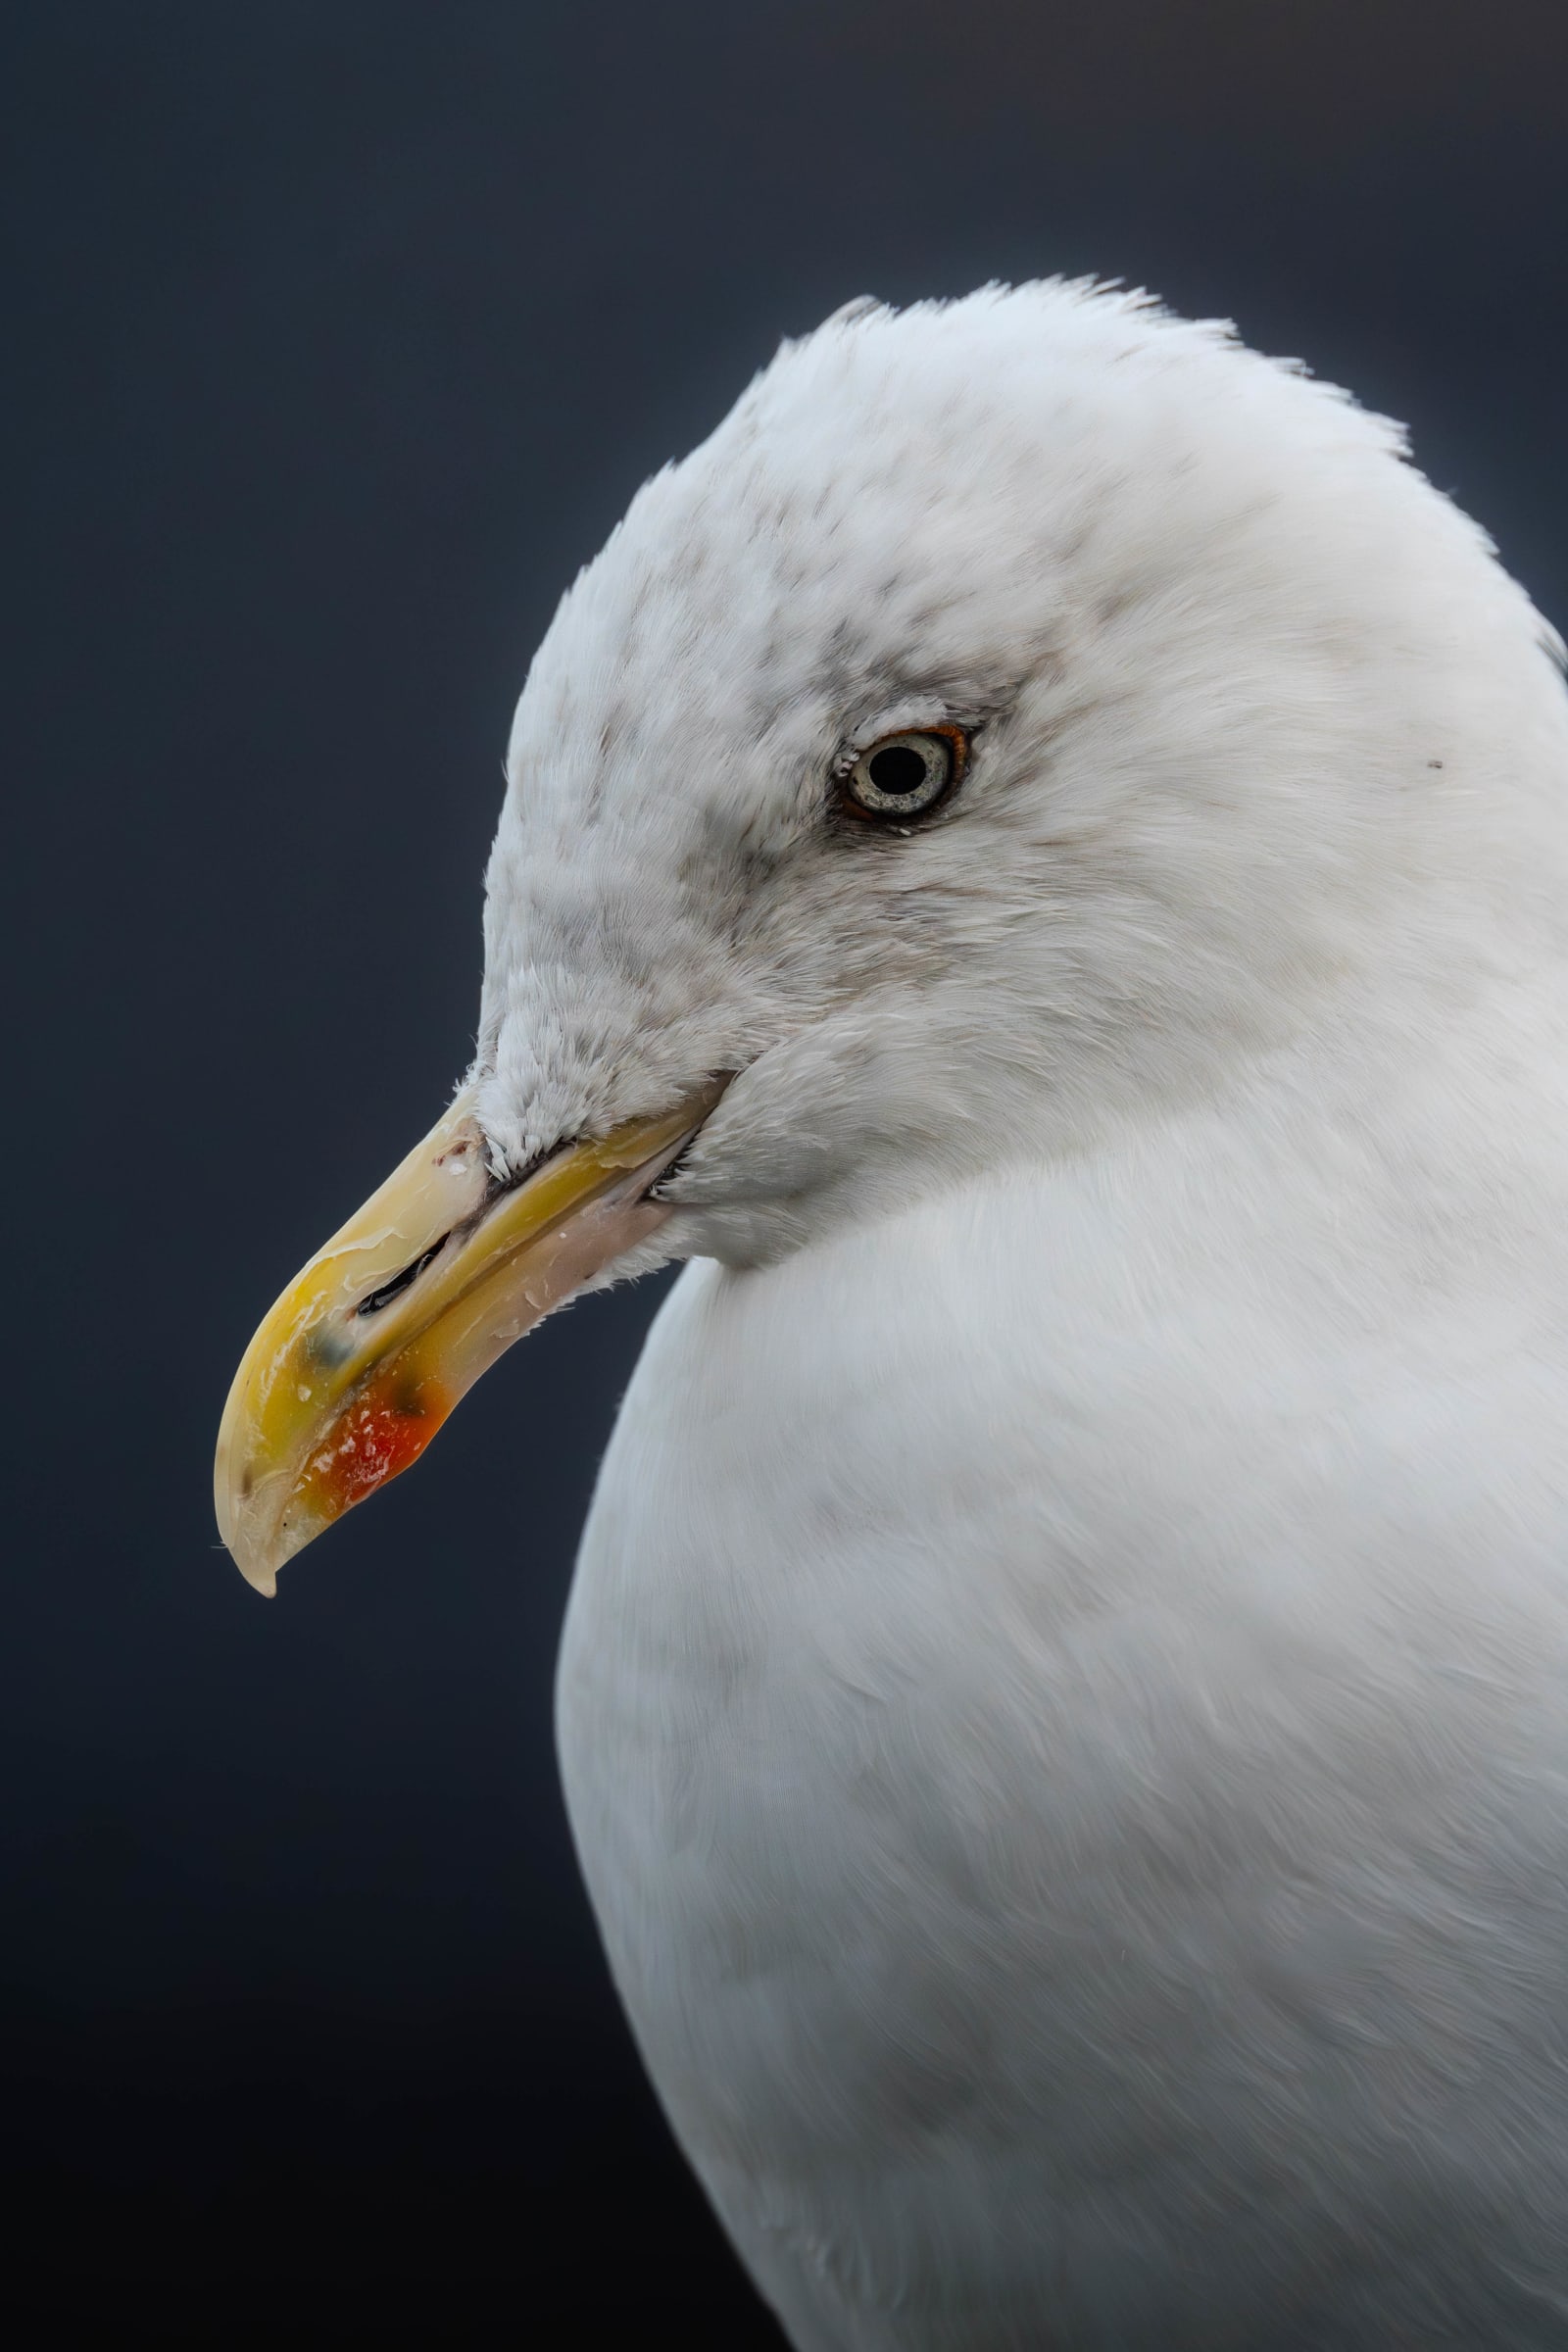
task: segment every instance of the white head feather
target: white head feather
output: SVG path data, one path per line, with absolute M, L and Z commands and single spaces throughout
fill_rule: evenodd
M 746 1263 L 1008 1158 L 1054 1159 L 1213 1091 L 1347 1004 L 1395 1003 L 1401 985 L 1483 986 L 1562 922 L 1568 717 L 1551 637 L 1478 530 L 1404 461 L 1399 430 L 1330 388 L 1135 296 L 1053 281 L 902 312 L 857 303 L 779 355 L 702 448 L 650 482 L 559 609 L 518 703 L 489 887 L 480 1107 L 497 1158 L 514 1167 L 565 1138 L 664 1108 L 712 1071 L 740 1073 L 667 1192 L 682 1207 L 653 1255 L 704 1251 Z M 962 788 L 935 818 L 901 835 L 836 814 L 834 775 L 876 736 L 940 719 L 976 730 Z

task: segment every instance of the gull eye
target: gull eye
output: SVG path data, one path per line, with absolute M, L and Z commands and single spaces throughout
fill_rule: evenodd
M 890 735 L 861 753 L 843 780 L 846 800 L 854 813 L 891 821 L 915 817 L 928 812 L 949 793 L 961 771 L 967 741 L 956 727 Z

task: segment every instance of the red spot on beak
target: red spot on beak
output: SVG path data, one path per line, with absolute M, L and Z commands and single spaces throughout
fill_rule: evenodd
M 336 1518 L 412 1465 L 441 1427 L 451 1406 L 432 1384 L 411 1382 L 406 1374 L 399 1380 L 389 1366 L 354 1398 L 312 1458 L 299 1488 L 317 1495 L 326 1517 Z

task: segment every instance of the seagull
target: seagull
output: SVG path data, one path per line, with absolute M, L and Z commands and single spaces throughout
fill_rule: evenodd
M 583 1535 L 559 1661 L 558 1727 L 571 1825 L 611 1965 L 660 2099 L 715 2210 L 797 2352 L 1241 2352 L 1568 2346 L 1568 718 L 1560 646 L 1477 526 L 1415 469 L 1399 429 L 1320 381 L 1133 292 L 1056 279 L 898 310 L 859 300 L 779 353 L 697 452 L 654 477 L 559 607 L 520 694 L 488 885 L 482 1018 L 474 1066 L 435 1129 L 276 1302 L 235 1376 L 216 1466 L 220 1532 L 254 1586 L 417 1456 L 469 1383 L 540 1317 L 584 1289 L 684 1259 L 623 1402 Z

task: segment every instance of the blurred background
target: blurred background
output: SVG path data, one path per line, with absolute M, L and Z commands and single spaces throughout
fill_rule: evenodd
M 466 2342 L 777 2344 L 667 2137 L 609 1988 L 564 1826 L 549 1727 L 553 1657 L 576 1534 L 603 1443 L 662 1285 L 590 1300 L 505 1360 L 409 1482 L 332 1534 L 264 1605 L 215 1548 L 210 1449 L 233 1362 L 278 1285 L 430 1122 L 470 1051 L 480 969 L 480 887 L 512 702 L 559 594 L 649 471 L 704 435 L 778 342 L 862 291 L 900 301 L 1054 271 L 1117 274 L 1312 365 L 1411 424 L 1420 463 L 1483 520 L 1549 616 L 1568 623 L 1568 18 L 1557 0 L 1074 0 L 661 6 L 658 0 L 48 4 L 0 24 L 3 158 L 8 1029 L 12 1047 L 0 1882 L 5 2318 L 12 2340 Z

